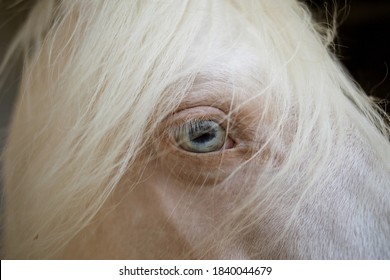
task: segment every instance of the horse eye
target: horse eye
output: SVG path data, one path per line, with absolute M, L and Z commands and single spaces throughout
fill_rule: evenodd
M 174 132 L 174 136 L 175 140 L 179 147 L 189 152 L 196 153 L 207 153 L 217 151 L 222 149 L 228 140 L 226 136 L 226 131 L 217 122 L 210 120 L 191 120 L 176 128 Z

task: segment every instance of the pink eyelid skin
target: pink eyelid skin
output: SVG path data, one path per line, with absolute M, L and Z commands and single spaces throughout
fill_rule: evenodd
M 235 142 L 228 136 L 227 135 L 224 146 L 220 149 L 222 150 L 226 150 L 231 149 L 235 147 Z

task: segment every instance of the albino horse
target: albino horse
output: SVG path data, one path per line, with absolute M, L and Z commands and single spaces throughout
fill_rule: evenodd
M 26 50 L 24 74 L 3 158 L 4 189 L 3 252 L 5 258 L 60 259 L 180 259 L 390 259 L 390 152 L 388 119 L 354 83 L 328 48 L 332 40 L 332 32 L 314 23 L 307 8 L 296 0 L 250 0 L 128 1 L 41 0 L 37 3 L 11 48 L 8 57 L 16 56 L 21 48 Z

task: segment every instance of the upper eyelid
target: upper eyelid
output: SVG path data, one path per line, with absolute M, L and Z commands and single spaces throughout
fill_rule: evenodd
M 228 114 L 237 102 L 238 96 L 233 95 L 230 91 L 226 90 L 227 91 L 213 90 L 208 90 L 203 88 L 201 89 L 193 89 L 184 99 L 178 107 L 176 111 L 177 112 L 188 109 L 202 106 L 213 107 L 218 109 L 226 114 Z
M 187 99 L 182 102 L 179 106 L 175 113 L 177 113 L 184 110 L 198 107 L 203 106 L 207 106 L 216 108 L 227 114 L 229 113 L 231 106 L 232 108 L 231 100 L 227 100 L 221 101 L 221 99 L 217 97 L 214 98 L 206 99 L 201 98 Z
M 188 121 L 196 119 L 201 120 L 213 120 L 220 124 L 226 131 L 237 143 L 241 140 L 244 140 L 249 143 L 254 141 L 258 132 L 257 125 L 250 121 L 246 116 L 236 110 L 232 113 L 220 110 L 220 108 L 208 105 L 201 105 L 203 106 L 187 107 L 175 112 L 166 118 L 162 127 L 165 133 L 179 125 L 181 125 Z M 198 108 L 207 108 L 206 111 L 202 112 Z M 184 114 L 188 111 L 188 115 Z
M 166 121 L 168 122 L 164 126 L 170 129 L 174 129 L 179 126 L 181 126 L 190 121 L 198 120 L 199 121 L 204 120 L 202 121 L 208 120 L 216 122 L 220 125 L 228 132 L 229 128 L 233 126 L 230 116 L 226 114 L 222 111 L 217 108 L 210 106 L 197 106 L 199 107 L 194 107 L 181 110 L 172 114 Z M 202 109 L 204 110 L 202 113 Z
M 241 139 L 247 143 L 260 141 L 259 137 L 264 138 L 264 133 L 259 134 L 259 125 L 264 126 L 268 126 L 267 121 L 260 125 L 258 122 L 258 115 L 254 116 L 254 112 L 258 110 L 261 114 L 261 102 L 257 97 L 255 101 L 248 97 L 248 92 L 244 92 L 242 87 L 233 93 L 228 87 L 216 89 L 213 87 L 207 87 L 207 82 L 195 85 L 194 87 L 182 101 L 175 111 L 165 118 L 164 125 L 165 129 L 192 119 L 212 119 L 223 125 L 223 127 L 230 136 L 231 134 L 236 142 L 242 142 L 238 140 Z M 202 113 L 198 111 L 200 107 L 212 109 L 206 110 Z M 185 112 L 190 112 L 189 116 L 185 116 Z

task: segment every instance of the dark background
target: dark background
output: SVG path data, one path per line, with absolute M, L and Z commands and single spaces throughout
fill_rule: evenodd
M 390 56 L 390 0 L 305 0 L 320 22 L 326 22 L 326 14 L 331 15 L 335 7 L 339 12 L 337 17 L 339 24 L 336 46 L 337 54 L 353 76 L 369 95 L 377 96 L 382 99 L 390 100 L 390 80 L 389 76 Z M 0 0 L 0 60 L 3 56 L 4 51 L 21 23 L 25 19 L 28 12 L 35 0 L 18 1 L 14 0 Z M 0 97 L 0 148 L 8 124 L 14 98 L 17 89 L 20 65 L 10 72 L 5 85 L 1 88 Z M 383 107 L 390 113 L 390 107 L 383 103 Z
M 331 9 L 336 4 L 339 11 L 338 21 L 339 23 L 338 34 L 336 42 L 336 50 L 340 59 L 348 69 L 357 82 L 361 85 L 368 95 L 376 96 L 382 99 L 390 100 L 390 79 L 389 75 L 390 61 L 390 0 L 355 0 L 339 1 L 313 0 L 307 2 L 320 21 L 324 20 L 325 4 Z M 390 106 L 382 102 L 382 106 L 390 113 Z

